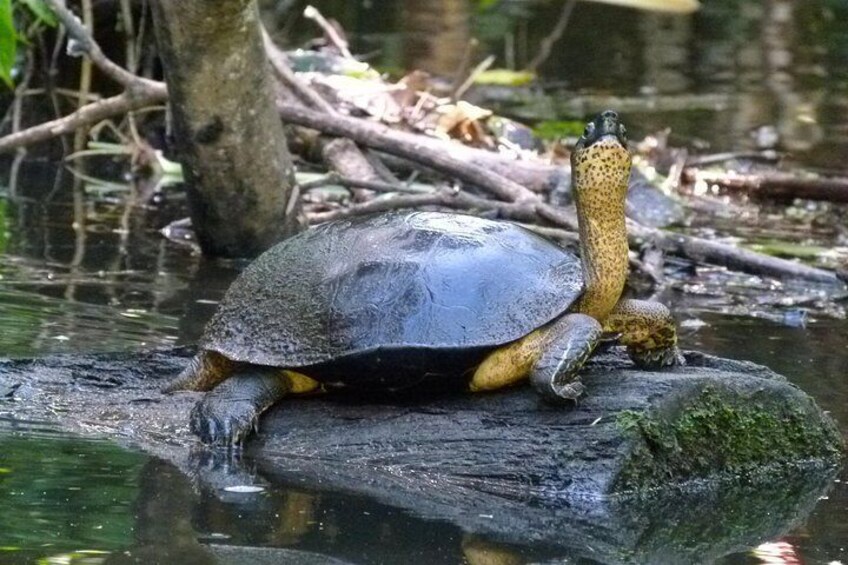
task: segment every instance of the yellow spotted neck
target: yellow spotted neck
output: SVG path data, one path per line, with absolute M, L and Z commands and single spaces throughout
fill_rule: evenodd
M 624 209 L 631 162 L 630 153 L 616 141 L 603 139 L 574 155 L 572 159 L 572 170 L 575 201 L 578 215 L 581 253 L 585 283 L 585 289 L 577 308 L 579 312 L 589 315 L 602 322 L 612 310 L 620 299 L 628 273 L 628 248 Z

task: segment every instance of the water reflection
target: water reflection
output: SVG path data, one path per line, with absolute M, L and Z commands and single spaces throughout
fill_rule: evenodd
M 294 483 L 266 474 L 252 478 L 266 485 L 260 493 L 238 494 L 217 489 L 208 467 L 200 467 L 192 480 L 172 464 L 117 447 L 109 441 L 84 440 L 27 427 L 10 432 L 8 421 L 0 430 L 0 542 L 3 563 L 28 563 L 44 557 L 77 554 L 90 563 L 212 563 L 280 562 L 293 563 L 527 563 L 567 557 L 592 562 L 673 563 L 713 562 L 723 556 L 783 536 L 804 521 L 819 498 L 832 485 L 832 474 L 808 470 L 762 486 L 739 485 L 716 490 L 627 501 L 585 501 L 555 509 L 496 498 L 459 500 L 441 512 L 428 503 L 426 489 L 397 505 L 362 496 Z
M 105 195 L 86 192 L 79 196 L 80 184 L 61 166 L 25 161 L 9 172 L 9 197 L 0 200 L 0 229 L 5 235 L 0 241 L 0 316 L 7 331 L 0 333 L 0 350 L 5 355 L 19 356 L 67 351 L 110 351 L 194 342 L 218 300 L 241 267 L 236 263 L 204 261 L 188 247 L 177 245 L 160 236 L 158 229 L 184 212 L 182 201 L 169 202 L 180 195 L 161 195 L 157 201 L 142 205 L 134 202 L 130 190 Z
M 110 442 L 87 440 L 54 434 L 32 426 L 13 426 L 18 430 L 10 434 L 8 422 L 0 427 L 0 547 L 0 563 L 32 563 L 45 556 L 66 554 L 86 549 L 91 557 L 99 557 L 111 551 L 118 551 L 129 544 L 136 524 L 131 509 L 137 497 L 139 473 L 146 458 L 141 454 L 119 448 Z

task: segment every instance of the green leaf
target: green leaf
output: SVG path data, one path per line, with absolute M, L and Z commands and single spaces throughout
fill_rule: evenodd
M 567 121 L 551 120 L 538 123 L 533 129 L 535 135 L 540 138 L 546 140 L 556 140 L 565 137 L 578 137 L 582 132 L 586 124 L 582 121 Z
M 57 24 L 57 20 L 51 9 L 45 4 L 43 0 L 16 0 L 21 4 L 25 5 L 30 10 L 37 20 L 51 27 L 55 27 Z
M 477 74 L 473 83 L 481 85 L 518 86 L 522 86 L 531 83 L 535 78 L 535 74 L 527 71 L 517 71 L 506 69 L 490 69 Z
M 0 0 L 0 77 L 7 85 L 10 89 L 14 87 L 11 74 L 15 63 L 17 36 L 14 28 L 12 12 L 11 0 Z

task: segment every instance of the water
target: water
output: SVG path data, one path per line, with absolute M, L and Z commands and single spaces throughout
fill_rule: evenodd
M 316 554 L 362 563 L 473 563 L 498 557 L 502 563 L 549 559 L 557 553 L 531 543 L 505 545 L 465 533 L 451 523 L 418 516 L 365 497 L 274 484 L 261 493 L 222 497 L 195 486 L 171 464 L 108 441 L 69 437 L 43 424 L 14 422 L 8 404 L 0 408 L 0 563 L 107 563 L 307 562 Z M 845 168 L 840 156 L 848 154 L 848 40 L 844 3 L 824 0 L 804 3 L 788 23 L 781 11 L 791 3 L 773 0 L 759 3 L 707 2 L 701 15 L 680 19 L 628 12 L 606 6 L 578 2 L 566 37 L 541 68 L 545 97 L 504 105 L 515 115 L 528 115 L 550 99 L 584 99 L 588 111 L 614 97 L 629 107 L 628 120 L 635 137 L 670 125 L 673 141 L 714 151 L 750 146 L 752 129 L 773 124 L 796 162 L 812 168 Z M 182 213 L 179 192 L 169 190 L 146 209 L 128 207 L 125 193 L 95 198 L 57 168 L 27 162 L 15 176 L 0 175 L 7 196 L 0 200 L 0 355 L 22 356 L 79 351 L 114 351 L 193 343 L 240 265 L 202 260 L 191 248 L 164 240 L 157 230 Z M 848 330 L 841 304 L 812 309 L 806 329 L 780 324 L 782 308 L 747 309 L 742 316 L 734 306 L 766 291 L 716 298 L 671 290 L 663 295 L 683 323 L 682 346 L 762 363 L 788 376 L 848 428 Z M 374 52 L 374 62 L 383 68 L 421 65 L 451 71 L 470 34 L 480 35 L 484 48 L 499 54 L 498 66 L 528 62 L 558 15 L 559 3 L 511 2 L 499 12 L 464 9 L 460 2 L 432 2 L 460 25 L 450 33 L 435 33 L 415 50 L 413 23 L 421 21 L 410 2 L 317 2 L 351 33 L 356 52 Z M 724 563 L 758 563 L 750 551 L 762 543 L 796 552 L 804 563 L 848 562 L 848 473 L 843 471 L 823 500 L 780 533 L 768 532 L 702 557 Z M 775 495 L 773 508 L 753 498 L 714 519 L 731 527 L 746 511 L 762 513 L 762 524 L 780 514 Z M 635 556 L 662 536 L 658 523 L 617 557 Z M 695 545 L 698 531 L 673 538 Z M 567 113 L 552 115 L 536 112 L 538 118 L 575 117 Z M 500 17 L 506 9 L 515 11 L 513 21 Z

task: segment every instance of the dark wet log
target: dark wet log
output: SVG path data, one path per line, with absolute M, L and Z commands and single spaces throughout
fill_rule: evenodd
M 208 255 L 235 257 L 254 256 L 299 229 L 294 188 L 294 170 L 282 126 L 275 117 L 273 83 L 262 41 L 255 2 L 239 0 L 208 2 L 201 0 L 167 0 L 152 4 L 159 50 L 168 84 L 178 155 L 186 177 L 192 217 L 201 247 Z
M 256 523 L 277 523 L 286 513 L 260 494 L 261 502 L 222 490 L 226 486 L 269 482 L 313 493 L 314 512 L 350 512 L 351 498 L 338 509 L 330 505 L 339 495 L 321 496 L 329 490 L 354 494 L 367 511 L 355 508 L 356 521 L 377 530 L 386 507 L 403 509 L 402 515 L 446 522 L 491 540 L 523 544 L 532 538 L 535 550 L 548 557 L 568 553 L 605 561 L 625 553 L 639 562 L 691 562 L 719 556 L 741 545 L 781 534 L 806 515 L 832 479 L 826 472 L 838 459 L 843 440 L 831 419 L 804 393 L 767 368 L 687 352 L 688 367 L 654 373 L 637 371 L 617 349 L 594 359 L 583 375 L 588 395 L 576 405 L 552 406 L 542 403 L 528 386 L 480 396 L 445 392 L 366 398 L 347 395 L 289 399 L 263 417 L 259 435 L 248 442 L 240 464 L 229 452 L 202 450 L 187 429 L 188 411 L 200 394 L 161 395 L 157 387 L 183 367 L 192 353 L 183 349 L 139 354 L 66 355 L 30 360 L 0 360 L 0 420 L 50 421 L 64 429 L 88 435 L 106 436 L 139 447 L 176 465 L 196 483 L 237 504 L 231 511 L 241 513 L 249 503 L 269 517 Z M 172 488 L 159 493 L 150 485 L 142 491 L 152 505 L 173 499 Z M 637 490 L 644 494 L 637 500 L 604 498 L 605 494 Z M 173 500 L 174 516 L 193 515 L 181 500 Z M 713 523 L 717 514 L 722 516 L 720 529 Z M 660 487 L 648 497 L 645 488 Z
M 810 459 L 826 460 L 835 456 L 842 441 L 832 421 L 801 391 L 764 367 L 689 353 L 687 367 L 659 372 L 636 371 L 622 353 L 614 352 L 595 359 L 583 377 L 589 394 L 576 406 L 547 406 L 527 386 L 497 394 L 427 396 L 418 390 L 412 398 L 392 397 L 375 402 L 344 395 L 286 401 L 263 418 L 261 435 L 249 443 L 249 451 L 281 471 L 305 472 L 352 487 L 370 473 L 399 488 L 413 488 L 420 480 L 437 481 L 445 498 L 476 491 L 541 500 L 629 491 Z M 187 355 L 168 352 L 133 355 L 62 356 L 0 363 L 0 396 L 15 402 L 3 407 L 22 417 L 55 419 L 71 430 L 110 432 L 152 447 L 164 439 L 183 445 L 195 443 L 187 429 L 188 408 L 198 394 L 160 395 L 158 385 L 185 365 Z M 719 421 L 722 437 L 713 437 Z
M 688 182 L 700 181 L 732 190 L 743 191 L 755 197 L 778 199 L 804 199 L 848 203 L 848 178 L 832 177 L 815 178 L 807 177 L 801 177 L 796 174 L 772 171 L 753 174 L 741 174 L 733 172 L 725 173 L 716 173 L 687 169 L 683 175 Z

